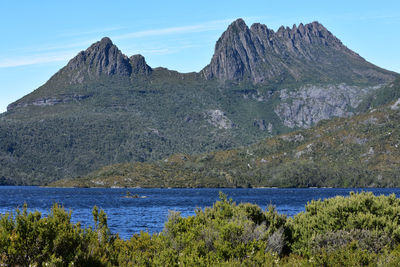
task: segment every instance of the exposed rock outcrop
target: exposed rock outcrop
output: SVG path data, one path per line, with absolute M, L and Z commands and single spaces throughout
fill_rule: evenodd
M 142 55 L 138 54 L 130 57 L 130 63 L 132 67 L 132 73 L 137 74 L 149 74 L 152 72 L 152 68 L 146 64 L 145 58 Z
M 299 127 L 303 127 L 307 128 L 323 119 L 328 119 L 334 117 L 344 117 L 352 115 L 354 114 L 348 110 L 356 108 L 360 104 L 364 97 L 372 92 L 381 88 L 381 86 L 367 87 L 350 86 L 343 84 L 338 85 L 318 86 L 313 85 L 301 87 L 300 89 L 293 91 L 289 91 L 285 89 L 280 91 L 280 95 L 281 103 L 276 106 L 274 112 L 280 117 L 284 124 L 286 126 L 290 128 Z
M 400 102 L 400 98 L 398 99 L 397 99 L 395 103 L 392 105 L 391 104 L 391 109 L 394 110 L 398 110 L 399 108 Z
M 211 124 L 221 129 L 232 129 L 230 128 L 234 127 L 234 123 L 229 119 L 223 111 L 216 109 L 214 110 L 209 110 L 205 112 L 207 119 L 207 121 Z
M 29 106 L 52 106 L 58 104 L 65 103 L 69 103 L 75 101 L 82 101 L 92 96 L 90 95 L 70 95 L 72 96 L 54 97 L 49 97 L 37 99 L 35 101 L 29 102 L 19 102 L 13 103 L 7 106 L 7 111 L 10 111 L 14 109 Z

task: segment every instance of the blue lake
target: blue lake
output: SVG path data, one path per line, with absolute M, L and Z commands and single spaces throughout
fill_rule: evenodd
M 153 233 L 162 231 L 169 210 L 179 211 L 184 216 L 193 215 L 196 208 L 202 208 L 212 205 L 218 198 L 220 190 L 226 194 L 236 202 L 249 202 L 259 205 L 264 209 L 270 204 L 275 205 L 279 212 L 291 216 L 303 211 L 308 201 L 329 198 L 338 195 L 346 196 L 350 192 L 371 191 L 376 195 L 395 193 L 398 198 L 400 194 L 400 188 L 373 189 L 369 188 L 344 189 L 328 188 L 284 189 L 167 189 L 143 189 L 139 188 L 125 189 L 55 188 L 25 187 L 14 187 L 0 186 L 0 213 L 12 212 L 26 202 L 30 211 L 38 210 L 46 215 L 53 204 L 58 203 L 62 205 L 68 210 L 72 210 L 72 219 L 75 223 L 79 221 L 85 226 L 93 225 L 92 209 L 95 205 L 104 210 L 108 216 L 108 225 L 113 233 L 119 233 L 121 237 L 128 238 L 133 234 L 142 230 Z M 134 199 L 124 197 L 128 191 L 132 193 L 147 197 Z

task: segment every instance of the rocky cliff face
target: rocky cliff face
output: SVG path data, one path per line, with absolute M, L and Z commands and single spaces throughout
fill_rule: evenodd
M 229 26 L 216 43 L 215 51 L 210 64 L 203 69 L 201 73 L 208 79 L 231 80 L 236 81 L 249 80 L 257 84 L 273 80 L 279 81 L 288 79 L 296 81 L 308 81 L 313 80 L 327 82 L 359 81 L 380 83 L 393 80 L 393 73 L 379 68 L 367 62 L 360 56 L 343 45 L 340 40 L 319 23 L 315 22 L 306 25 L 300 24 L 291 28 L 281 26 L 278 31 L 274 32 L 265 25 L 257 23 L 248 28 L 243 19 L 238 19 Z
M 351 86 L 344 84 L 336 85 L 318 86 L 312 85 L 304 86 L 295 91 L 289 91 L 284 89 L 279 92 L 280 102 L 274 109 L 275 113 L 279 116 L 285 126 L 292 128 L 296 127 L 307 128 L 320 121 L 325 119 L 329 119 L 333 117 L 347 117 L 355 114 L 351 110 L 357 108 L 364 98 L 375 91 L 379 90 L 382 86 L 381 85 L 370 87 Z
M 84 100 L 92 96 L 90 95 L 72 95 L 68 96 L 64 96 L 52 97 L 40 98 L 35 100 L 31 102 L 25 102 L 13 103 L 7 106 L 7 110 L 9 111 L 18 108 L 30 106 L 52 106 L 58 104 L 76 102 Z

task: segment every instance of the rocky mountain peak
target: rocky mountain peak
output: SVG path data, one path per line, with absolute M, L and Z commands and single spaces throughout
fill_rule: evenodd
M 80 83 L 86 80 L 95 79 L 102 75 L 115 76 L 113 75 L 124 76 L 129 76 L 133 74 L 148 74 L 152 72 L 152 68 L 147 65 L 143 55 L 134 55 L 129 58 L 121 52 L 115 44 L 107 36 L 98 41 L 85 50 L 80 52 L 77 56 L 70 60 L 66 67 L 65 67 L 51 79 L 61 79 L 68 80 L 69 84 Z
M 244 30 L 248 29 L 248 28 L 244 20 L 240 18 L 236 20 L 229 25 L 227 31 L 238 29 L 236 30 Z
M 128 76 L 131 74 L 132 70 L 128 57 L 123 54 L 112 42 L 109 37 L 105 37 L 93 44 L 87 49 L 81 52 L 67 64 L 66 69 L 70 71 L 71 82 L 82 82 L 87 77 L 97 77 L 101 75 L 115 75 Z
M 108 45 L 113 45 L 113 44 L 110 38 L 108 37 L 103 37 L 100 41 L 99 43 L 101 44 Z
M 132 66 L 132 73 L 135 74 L 148 74 L 152 72 L 152 68 L 146 64 L 145 58 L 142 55 L 138 54 L 136 55 L 134 55 L 129 58 L 131 66 Z
M 256 60 L 253 47 L 254 47 L 250 30 L 242 19 L 238 19 L 229 25 L 228 29 L 224 32 L 217 42 L 215 48 L 215 52 L 211 64 L 206 67 L 202 72 L 207 79 L 215 78 L 225 80 L 238 80 L 243 78 L 246 73 L 251 72 L 251 61 Z
M 215 47 L 215 51 L 210 63 L 201 72 L 206 79 L 217 79 L 221 81 L 229 80 L 234 81 L 248 80 L 254 83 L 262 83 L 272 80 L 282 80 L 286 79 L 305 82 L 311 79 L 322 82 L 352 82 L 357 81 L 382 83 L 393 79 L 393 75 L 367 62 L 357 54 L 349 49 L 319 22 L 315 21 L 311 23 L 295 25 L 291 28 L 282 26 L 275 32 L 264 25 L 256 22 L 249 29 L 243 19 L 238 19 L 231 24 L 218 40 Z
M 229 25 L 227 29 L 222 35 L 217 42 L 216 46 L 216 50 L 217 49 L 222 46 L 224 46 L 231 42 L 235 42 L 239 41 L 240 42 L 245 41 L 245 35 L 249 35 L 249 29 L 245 23 L 243 19 L 238 19 Z
M 307 26 L 310 28 L 316 30 L 314 31 L 326 32 L 328 31 L 322 24 L 317 21 L 314 21 L 306 25 Z
M 274 30 L 268 28 L 266 25 L 258 23 L 251 24 L 250 31 L 255 34 L 255 36 L 265 36 L 267 39 L 271 37 L 270 36 L 275 34 Z
M 316 21 L 313 22 L 305 25 L 305 32 L 307 32 L 311 34 L 316 37 L 325 38 L 331 38 L 331 39 L 341 43 L 331 32 L 326 29 L 323 25 Z
M 298 27 L 297 28 L 298 31 L 302 34 L 304 34 L 305 30 L 305 28 L 303 24 L 304 23 L 300 23 Z

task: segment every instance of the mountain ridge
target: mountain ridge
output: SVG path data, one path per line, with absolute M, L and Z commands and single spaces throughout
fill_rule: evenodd
M 249 28 L 243 19 L 237 19 L 229 25 L 227 29 L 216 42 L 214 54 L 209 64 L 196 74 L 208 80 L 216 79 L 221 82 L 230 81 L 236 83 L 249 81 L 254 84 L 283 83 L 299 83 L 303 82 L 324 83 L 350 82 L 380 84 L 393 81 L 397 74 L 380 68 L 368 62 L 353 51 L 349 49 L 320 23 L 316 21 L 304 25 L 300 23 L 298 27 L 294 24 L 292 28 L 281 26 L 276 32 L 263 24 L 255 23 Z M 149 76 L 153 70 L 146 62 L 145 58 L 139 54 L 128 57 L 122 53 L 109 37 L 105 37 L 85 50 L 80 52 L 68 62 L 68 64 L 52 76 L 46 84 L 53 87 L 59 86 L 58 80 L 65 84 L 81 84 L 85 80 L 94 80 L 103 75 L 108 76 L 120 76 L 131 77 L 137 75 Z M 349 70 L 349 66 L 337 63 L 338 51 L 351 57 L 356 61 L 356 68 Z M 316 49 L 312 45 L 323 46 L 336 50 L 325 58 L 327 52 L 323 51 L 322 56 L 315 53 Z M 7 106 L 7 110 L 27 105 L 21 102 L 24 97 Z M 66 98 L 79 99 L 75 95 L 82 95 L 74 93 Z M 328 69 L 314 67 L 328 65 Z M 44 99 L 37 99 L 39 103 L 45 101 Z M 66 101 L 61 100 L 54 103 L 61 103 Z M 359 64 L 366 64 L 361 69 Z M 187 73 L 179 73 L 183 76 Z M 330 74 L 331 78 L 325 78 Z
M 249 29 L 243 19 L 238 19 L 231 24 L 218 40 L 215 47 L 215 52 L 210 63 L 201 72 L 204 77 L 208 79 L 216 78 L 222 80 L 234 80 L 238 81 L 248 79 L 255 83 L 262 83 L 269 79 L 275 79 L 285 75 L 297 81 L 308 79 L 309 75 L 297 66 L 299 59 L 303 60 L 302 67 L 321 73 L 313 64 L 325 65 L 328 61 L 343 77 L 348 77 L 350 72 L 354 76 L 366 78 L 361 67 L 366 64 L 369 77 L 367 81 L 391 81 L 388 73 L 368 62 L 346 46 L 320 23 L 315 21 L 304 25 L 300 23 L 298 27 L 294 25 L 292 29 L 281 26 L 276 33 L 261 23 L 254 23 Z M 353 60 L 357 69 L 352 70 L 339 62 L 335 62 L 334 57 L 343 57 L 347 60 Z M 332 48 L 336 53 L 332 54 Z M 325 72 L 330 69 L 324 68 Z

